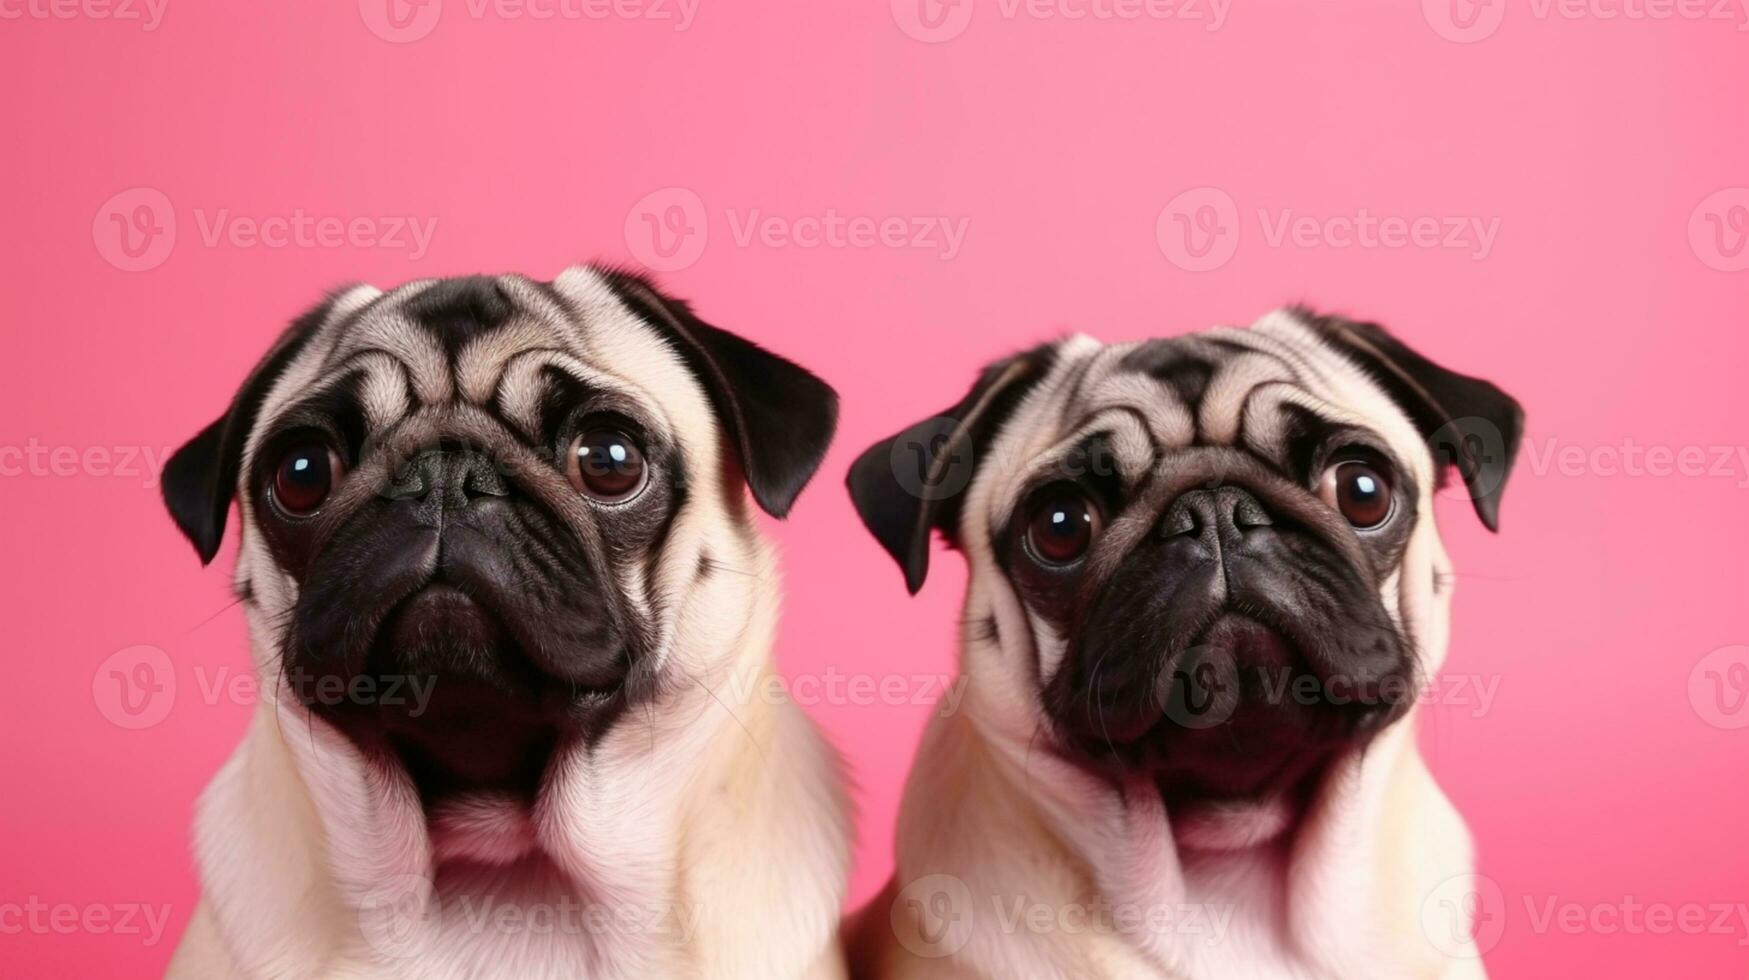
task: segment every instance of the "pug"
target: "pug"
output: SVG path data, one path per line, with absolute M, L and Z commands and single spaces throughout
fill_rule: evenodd
M 221 416 L 173 456 L 164 475 L 164 502 L 204 564 L 217 555 L 233 497 L 243 531 L 234 576 L 264 694 L 245 737 L 199 801 L 195 847 L 204 897 L 172 962 L 173 978 L 839 977 L 844 970 L 836 926 L 847 879 L 849 827 L 837 758 L 794 704 L 733 693 L 769 689 L 779 592 L 773 550 L 756 529 L 754 506 L 782 518 L 819 465 L 835 428 L 836 393 L 800 366 L 707 323 L 633 273 L 576 266 L 547 283 L 516 275 L 417 281 L 389 291 L 349 287 L 298 319 L 268 352 Z
M 1419 758 L 1414 731 L 1415 699 L 1445 658 L 1454 575 L 1434 522 L 1433 496 L 1448 465 L 1459 471 L 1481 520 L 1492 530 L 1523 426 L 1521 407 L 1496 386 L 1431 363 L 1378 326 L 1291 308 L 1243 328 L 1111 346 L 1078 335 L 992 363 L 958 404 L 872 447 L 852 465 L 848 487 L 866 527 L 899 564 L 913 594 L 925 583 L 932 530 L 964 554 L 970 571 L 961 632 L 962 709 L 929 724 L 902 799 L 893 882 L 853 923 L 852 957 L 865 977 L 1386 978 L 1479 976 L 1468 831 Z

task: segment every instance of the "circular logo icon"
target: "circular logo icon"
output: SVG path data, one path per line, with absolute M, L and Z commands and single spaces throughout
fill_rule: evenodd
M 147 729 L 161 723 L 171 711 L 176 698 L 176 679 L 174 666 L 164 650 L 151 645 L 135 645 L 116 651 L 99 664 L 92 678 L 92 694 L 100 715 L 119 727 L 131 730 Z
M 1467 873 L 1448 878 L 1433 889 L 1423 902 L 1420 915 L 1423 932 L 1429 943 L 1449 958 L 1474 959 L 1489 952 L 1499 941 L 1505 929 L 1505 897 L 1498 883 L 1484 875 Z
M 650 193 L 635 204 L 626 217 L 624 228 L 625 241 L 633 256 L 646 267 L 656 271 L 674 271 L 692 266 L 702 256 L 708 239 L 708 215 L 702 198 L 690 189 L 679 187 L 668 187 Z
M 1716 649 L 1701 659 L 1691 671 L 1688 684 L 1689 699 L 1696 713 L 1708 724 L 1721 729 L 1734 730 L 1749 727 L 1749 645 L 1733 645 Z
M 436 27 L 441 15 L 442 0 L 359 0 L 359 11 L 362 19 L 371 32 L 385 41 L 399 44 L 417 41 L 429 35 Z
M 1464 417 L 1447 422 L 1429 436 L 1427 442 L 1434 454 L 1436 466 L 1452 465 L 1462 474 L 1471 499 L 1485 498 L 1498 491 L 1510 465 L 1504 436 L 1498 426 L 1486 419 L 1478 417 Z
M 396 958 L 407 956 L 417 948 L 426 923 L 438 911 L 432 881 L 422 875 L 394 875 L 379 885 L 359 906 L 358 915 L 361 932 L 370 948 L 387 957 Z
M 1506 0 L 1423 0 L 1422 4 L 1425 20 L 1441 38 L 1456 43 L 1467 44 L 1482 41 L 1493 35 L 1502 24 L 1505 14 Z
M 1171 200 L 1159 214 L 1156 225 L 1156 238 L 1159 248 L 1174 265 L 1186 271 L 1201 272 L 1217 269 L 1227 263 L 1235 254 L 1239 239 L 1239 212 L 1233 198 L 1223 190 L 1213 187 L 1201 187 L 1182 192 Z
M 1186 649 L 1156 682 L 1156 699 L 1166 717 L 1180 727 L 1195 730 L 1211 728 L 1230 719 L 1240 702 L 1241 688 L 1238 667 L 1229 650 L 1216 645 L 1198 645 Z
M 1749 268 L 1749 187 L 1732 187 L 1715 192 L 1700 203 L 1691 214 L 1688 231 L 1691 248 L 1704 264 L 1713 269 L 1725 272 L 1738 272 Z
M 115 268 L 129 272 L 139 272 L 154 269 L 166 261 L 174 247 L 176 235 L 176 215 L 169 198 L 161 191 L 148 187 L 137 187 L 115 194 L 99 208 L 93 220 L 93 240 L 100 255 Z
M 971 937 L 974 925 L 973 899 L 969 887 L 958 877 L 945 874 L 930 874 L 914 880 L 898 893 L 890 909 L 890 923 L 899 942 L 913 954 L 931 959 L 951 955 L 964 947 Z
M 890 0 L 892 15 L 900 30 L 913 39 L 927 43 L 940 43 L 951 40 L 964 32 L 971 20 L 973 12 L 973 0 Z
M 969 440 L 962 440 L 956 445 L 953 438 L 960 425 L 955 419 L 935 416 L 902 432 L 892 443 L 889 456 L 891 471 L 897 483 L 910 495 L 920 500 L 930 501 L 948 499 L 964 491 L 975 470 L 974 452 Z

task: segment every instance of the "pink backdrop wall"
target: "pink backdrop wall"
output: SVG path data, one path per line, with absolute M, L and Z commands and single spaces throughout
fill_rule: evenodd
M 984 359 L 1070 328 L 1117 340 L 1239 321 L 1299 299 L 1382 320 L 1437 359 L 1495 379 L 1529 406 L 1530 434 L 1494 538 L 1452 499 L 1439 514 L 1461 575 L 1449 679 L 1426 712 L 1425 752 L 1478 836 L 1497 976 L 1742 976 L 1749 967 L 1749 706 L 1744 547 L 1749 538 L 1745 312 L 1749 312 L 1749 14 L 1737 5 L 1617 2 L 1091 3 L 624 0 L 619 8 L 450 0 L 243 4 L 196 0 L 0 0 L 5 226 L 1 233 L 0 476 L 6 652 L 0 698 L 0 976 L 155 976 L 197 897 L 185 841 L 192 800 L 239 736 L 249 709 L 242 619 L 226 595 L 231 550 L 203 572 L 158 506 L 155 461 L 215 415 L 276 330 L 329 285 L 489 270 L 549 275 L 576 259 L 644 260 L 712 319 L 792 355 L 833 381 L 846 401 L 840 436 L 821 477 L 782 527 L 789 600 L 778 655 L 792 677 L 901 676 L 908 699 L 951 670 L 962 564 L 943 557 L 919 599 L 857 525 L 840 480 L 862 446 L 956 399 Z M 824 695 L 811 709 L 849 759 L 862 811 L 854 898 L 870 896 L 887 873 L 897 791 L 928 706 Z M 929 231 L 915 236 L 814 236 L 829 216 Z M 110 672 L 175 686 L 130 712 Z M 158 942 L 134 907 L 169 915 Z

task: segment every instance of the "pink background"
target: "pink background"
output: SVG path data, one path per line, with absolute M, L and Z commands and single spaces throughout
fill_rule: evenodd
M 1749 462 L 1737 455 L 1716 475 L 1621 473 L 1608 454 L 1625 447 L 1742 447 L 1745 433 L 1749 234 L 1749 37 L 1740 20 L 1609 18 L 1528 4 L 1443 7 L 1444 1 L 1238 4 L 1210 19 L 1050 19 L 991 0 L 963 0 L 931 36 L 911 3 L 703 2 L 689 26 L 643 18 L 537 20 L 447 0 L 395 36 L 379 0 L 326 4 L 170 0 L 157 27 L 9 3 L 0 36 L 5 182 L 0 447 L 174 447 L 212 418 L 282 324 L 337 283 L 513 269 L 547 277 L 574 260 L 653 258 L 642 215 L 686 217 L 694 231 L 662 280 L 715 321 L 796 357 L 845 396 L 841 433 L 820 477 L 782 527 L 789 600 L 778 655 L 790 675 L 948 673 L 963 565 L 943 555 L 919 599 L 857 524 L 840 482 L 853 455 L 874 439 L 954 401 L 984 360 L 1070 328 L 1112 340 L 1181 332 L 1300 300 L 1382 320 L 1435 359 L 1495 379 L 1529 406 L 1530 433 L 1493 538 L 1452 498 L 1438 515 L 1461 576 L 1449 675 L 1473 682 L 1425 711 L 1425 753 L 1474 830 L 1504 930 L 1487 959 L 1496 976 L 1744 976 L 1749 924 L 1689 936 L 1610 926 L 1613 907 L 1749 902 L 1749 710 L 1744 602 Z M 148 473 L 110 473 L 121 461 L 19 473 L 16 453 L 1 484 L 7 649 L 0 710 L 0 976 L 152 976 L 162 968 L 197 895 L 185 841 L 193 799 L 241 733 L 249 706 L 201 689 L 246 670 L 243 624 L 226 591 L 235 536 L 205 572 L 162 512 Z M 823 703 L 811 709 L 849 760 L 862 813 L 854 899 L 867 898 L 887 875 L 897 790 L 929 707 Z M 737 243 L 736 224 L 760 214 L 966 219 L 960 250 Z M 1280 215 L 1349 216 L 1498 220 L 1491 251 L 1270 239 Z M 427 255 L 364 239 L 269 246 L 202 235 L 224 209 L 228 220 L 279 215 L 437 221 Z M 100 664 L 138 644 L 163 649 L 179 687 L 161 722 L 138 731 L 120 727 Z M 33 899 L 83 908 L 169 904 L 173 923 L 159 944 L 93 930 L 19 929 L 3 910 Z M 1192 273 L 1168 202 L 1225 220 L 1230 260 Z M 131 271 L 109 213 L 154 202 L 177 229 Z M 1537 928 L 1549 902 L 1581 907 L 1592 925 Z M 1472 685 L 1493 683 L 1494 703 L 1480 712 Z

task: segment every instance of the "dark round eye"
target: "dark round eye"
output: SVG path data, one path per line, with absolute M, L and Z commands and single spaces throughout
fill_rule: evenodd
M 1386 465 L 1361 460 L 1349 460 L 1337 463 L 1326 470 L 1319 489 L 1320 496 L 1340 513 L 1354 528 L 1367 529 L 1378 527 L 1387 521 L 1393 512 L 1393 491 Z
M 302 517 L 312 515 L 325 502 L 341 475 L 341 466 L 337 456 L 330 448 L 319 443 L 300 443 L 284 451 L 275 470 L 271 493 L 274 504 L 289 516 Z
M 1100 530 L 1101 519 L 1099 512 L 1087 498 L 1071 487 L 1047 492 L 1034 504 L 1029 516 L 1026 533 L 1027 546 L 1035 558 L 1048 565 L 1065 565 L 1073 563 L 1086 553 Z
M 646 470 L 645 458 L 637 442 L 623 432 L 609 428 L 596 428 L 588 431 L 573 440 L 568 454 L 567 473 L 569 480 L 578 491 L 599 500 L 616 501 L 628 498 L 644 486 Z

